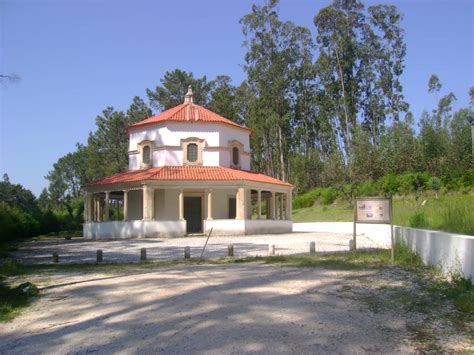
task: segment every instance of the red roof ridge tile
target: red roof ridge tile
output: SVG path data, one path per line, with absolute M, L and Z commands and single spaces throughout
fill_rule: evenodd
M 250 128 L 240 125 L 235 122 L 216 113 L 202 106 L 190 102 L 186 102 L 164 111 L 158 114 L 136 123 L 127 128 L 130 129 L 156 123 L 172 121 L 187 122 L 212 123 L 221 123 L 245 130 L 251 131 Z

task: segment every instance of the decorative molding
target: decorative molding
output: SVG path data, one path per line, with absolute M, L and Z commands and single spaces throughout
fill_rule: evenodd
M 230 140 L 228 143 L 229 147 L 230 159 L 230 167 L 236 169 L 241 169 L 241 158 L 243 150 L 244 145 L 239 141 L 235 140 Z M 234 158 L 233 154 L 234 152 L 234 148 L 238 148 L 238 162 L 234 164 Z
M 195 137 L 187 137 L 189 138 L 181 139 L 181 146 L 183 153 L 183 165 L 192 165 L 199 166 L 203 165 L 203 151 L 205 147 L 206 143 L 204 139 L 202 139 Z M 187 153 L 188 145 L 191 144 L 196 144 L 197 146 L 197 161 L 193 162 L 188 161 L 187 157 Z
M 154 149 L 154 141 L 146 140 L 144 140 L 137 144 L 137 149 L 140 155 L 140 168 L 143 169 L 149 168 L 153 166 L 153 155 L 152 153 Z M 150 159 L 149 163 L 145 163 L 143 160 L 143 150 L 145 147 L 149 147 L 150 151 Z

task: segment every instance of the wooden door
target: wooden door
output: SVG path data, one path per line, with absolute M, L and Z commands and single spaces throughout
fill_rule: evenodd
M 188 197 L 184 196 L 184 217 L 187 223 L 187 234 L 198 233 L 202 233 L 202 204 L 201 197 Z

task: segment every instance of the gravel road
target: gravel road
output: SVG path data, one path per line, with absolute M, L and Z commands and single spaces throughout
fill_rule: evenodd
M 408 341 L 404 318 L 389 313 L 374 315 L 365 305 L 350 297 L 346 297 L 340 292 L 355 281 L 350 281 L 351 272 L 338 272 L 319 269 L 293 268 L 252 263 L 248 264 L 179 266 L 126 275 L 103 275 L 99 274 L 54 276 L 46 281 L 35 280 L 42 288 L 42 296 L 27 313 L 19 317 L 12 323 L 0 324 L 0 354 L 75 353 L 215 353 L 289 353 L 410 352 L 415 350 Z M 366 272 L 358 276 L 371 276 Z

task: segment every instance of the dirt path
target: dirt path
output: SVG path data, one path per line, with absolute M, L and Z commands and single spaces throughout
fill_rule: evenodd
M 411 327 L 426 321 L 415 313 L 404 314 L 391 307 L 377 309 L 373 290 L 406 287 L 406 275 L 395 277 L 389 273 L 374 271 L 333 271 L 316 268 L 297 268 L 255 263 L 219 265 L 187 265 L 143 271 L 125 275 L 101 274 L 67 274 L 32 280 L 42 288 L 42 295 L 28 311 L 11 323 L 0 324 L 0 353 L 87 353 L 91 352 L 150 353 L 162 352 L 171 353 L 247 353 L 251 352 L 286 353 L 412 352 L 420 348 L 419 340 Z M 466 338 L 449 337 L 449 331 L 443 329 L 443 335 L 436 344 L 448 341 L 451 350 L 467 350 Z

